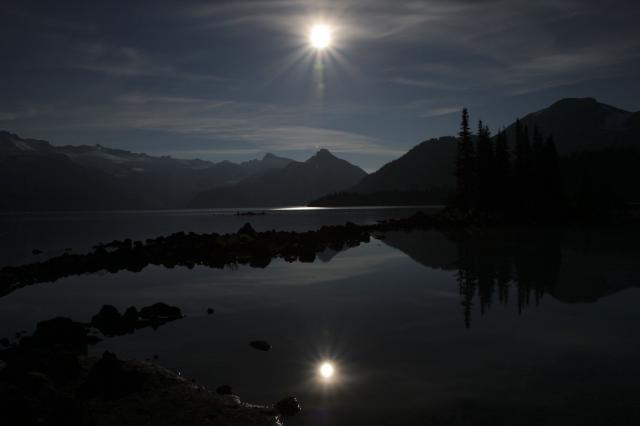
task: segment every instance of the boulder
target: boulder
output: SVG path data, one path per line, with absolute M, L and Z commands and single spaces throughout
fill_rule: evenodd
M 296 397 L 288 397 L 281 400 L 274 405 L 274 407 L 281 415 L 286 416 L 294 416 L 298 414 L 302 409 Z

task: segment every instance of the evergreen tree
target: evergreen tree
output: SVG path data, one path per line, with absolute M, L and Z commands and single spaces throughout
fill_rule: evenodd
M 465 107 L 462 112 L 461 128 L 459 134 L 457 146 L 456 167 L 457 193 L 456 202 L 459 208 L 466 210 L 472 208 L 474 204 L 475 187 L 475 161 L 474 148 L 469 123 L 468 111 Z
M 542 156 L 543 160 L 544 179 L 543 184 L 547 192 L 546 201 L 550 207 L 554 207 L 554 214 L 559 214 L 559 209 L 564 207 L 565 201 L 564 183 L 561 175 L 559 161 L 554 138 L 551 134 L 547 138 L 544 144 Z
M 543 163 L 544 151 L 544 140 L 543 136 L 536 125 L 534 125 L 533 132 L 533 158 L 532 156 L 533 166 L 536 168 Z
M 511 158 L 508 143 L 506 131 L 503 129 L 496 137 L 495 149 L 494 186 L 495 201 L 497 208 L 504 212 L 508 205 L 508 201 L 511 197 L 511 186 L 512 181 L 511 170 Z
M 530 197 L 531 193 L 531 183 L 532 179 L 531 172 L 531 148 L 527 126 L 522 126 L 520 120 L 516 120 L 515 163 L 514 172 L 515 178 L 514 199 L 516 203 L 517 214 L 523 216 L 527 214 L 531 205 Z
M 494 153 L 494 149 L 489 128 L 483 125 L 483 121 L 479 121 L 477 141 L 477 203 L 478 207 L 484 210 L 493 209 L 495 200 L 494 191 L 494 176 L 495 170 Z
M 548 207 L 547 195 L 549 190 L 547 187 L 548 182 L 546 178 L 547 174 L 545 152 L 544 139 L 536 124 L 534 125 L 533 132 L 533 140 L 530 164 L 531 169 L 529 177 L 530 193 L 529 199 L 531 203 L 531 213 L 536 217 L 540 217 Z

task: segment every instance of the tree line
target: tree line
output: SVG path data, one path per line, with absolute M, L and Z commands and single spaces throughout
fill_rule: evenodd
M 476 135 L 471 130 L 468 111 L 465 107 L 462 112 L 460 131 L 458 137 L 455 169 L 456 191 L 453 202 L 456 207 L 464 211 L 478 211 L 505 216 L 513 219 L 544 220 L 555 220 L 566 202 L 556 146 L 552 135 L 544 136 L 536 126 L 531 130 L 517 119 L 512 149 L 505 129 L 500 130 L 494 138 L 488 126 L 479 120 Z

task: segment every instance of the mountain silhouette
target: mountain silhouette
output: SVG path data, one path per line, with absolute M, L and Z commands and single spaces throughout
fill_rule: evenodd
M 261 207 L 302 205 L 315 198 L 327 193 L 343 190 L 352 186 L 366 176 L 366 172 L 360 168 L 342 159 L 337 158 L 326 149 L 322 149 L 313 156 L 304 162 L 291 162 L 284 168 L 274 170 L 242 180 L 237 184 L 214 188 L 197 195 L 189 205 L 194 208 L 229 207 Z
M 444 137 L 428 140 L 414 147 L 401 157 L 386 164 L 377 171 L 365 177 L 356 185 L 348 191 L 357 193 L 365 193 L 389 191 L 420 191 L 437 187 L 453 188 L 455 181 L 451 170 L 455 159 L 456 139 L 452 137 Z
M 282 169 L 294 160 L 286 158 L 280 157 L 270 153 L 266 153 L 261 160 L 255 159 L 240 163 L 240 165 L 247 176 L 258 175 L 274 169 Z
M 63 210 L 183 208 L 197 193 L 218 185 L 232 184 L 254 175 L 258 175 L 288 165 L 292 160 L 268 154 L 261 160 L 252 160 L 238 164 L 227 161 L 213 163 L 208 161 L 175 159 L 167 156 L 158 157 L 95 145 L 67 146 L 55 146 L 45 141 L 23 138 L 8 132 L 0 132 L 0 174 L 3 184 L 0 188 L 0 210 Z
M 640 135 L 640 112 L 630 112 L 599 102 L 593 98 L 567 98 L 556 102 L 547 108 L 529 114 L 520 120 L 521 124 L 528 127 L 530 132 L 536 125 L 544 135 L 554 135 L 558 152 L 562 155 L 571 154 L 585 150 L 634 146 L 637 147 Z M 515 137 L 515 122 L 506 128 L 508 140 L 513 141 Z
M 322 150 L 303 163 L 267 154 L 263 158 L 240 163 L 177 159 L 167 156 L 158 157 L 95 145 L 55 146 L 43 140 L 22 138 L 9 132 L 0 132 L 0 211 L 43 210 L 146 209 L 196 207 L 248 207 L 298 205 L 310 202 L 316 205 L 424 204 L 445 202 L 454 187 L 456 137 L 443 137 L 423 142 L 369 176 L 361 169 Z M 610 188 L 616 199 L 637 201 L 640 197 L 640 187 L 634 184 L 640 177 L 637 165 L 640 160 L 640 112 L 631 112 L 601 103 L 592 98 L 572 98 L 559 101 L 542 110 L 527 115 L 519 121 L 531 131 L 536 127 L 545 135 L 553 135 L 561 158 L 565 184 L 575 192 L 588 185 Z M 513 152 L 515 123 L 505 129 Z M 590 179 L 598 182 L 585 184 Z
M 542 110 L 527 115 L 519 121 L 531 132 L 535 126 L 545 135 L 553 135 L 559 153 L 562 157 L 567 185 L 574 190 L 581 185 L 585 175 L 591 175 L 603 180 L 605 186 L 616 188 L 616 196 L 622 199 L 637 200 L 640 196 L 640 191 L 634 183 L 640 178 L 637 165 L 640 158 L 640 112 L 630 112 L 598 102 L 592 98 L 572 98 L 561 100 Z M 442 137 L 424 141 L 399 158 L 390 162 L 364 178 L 356 185 L 339 194 L 328 194 L 310 203 L 314 205 L 356 205 L 395 204 L 443 202 L 453 192 L 455 184 L 454 171 L 457 139 L 453 137 Z M 506 128 L 508 143 L 513 154 L 516 122 Z

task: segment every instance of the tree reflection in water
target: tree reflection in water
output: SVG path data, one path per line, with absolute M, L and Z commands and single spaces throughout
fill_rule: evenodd
M 466 328 L 470 326 L 475 307 L 482 317 L 494 302 L 502 304 L 516 303 L 519 314 L 532 303 L 537 306 L 546 294 L 566 303 L 590 302 L 629 287 L 640 285 L 640 268 L 635 260 L 640 255 L 640 251 L 634 243 L 637 239 L 623 230 L 611 231 L 579 231 L 505 229 L 501 230 L 469 230 L 394 232 L 388 233 L 383 241 L 387 244 L 402 251 L 416 261 L 428 267 L 455 272 L 460 294 Z

